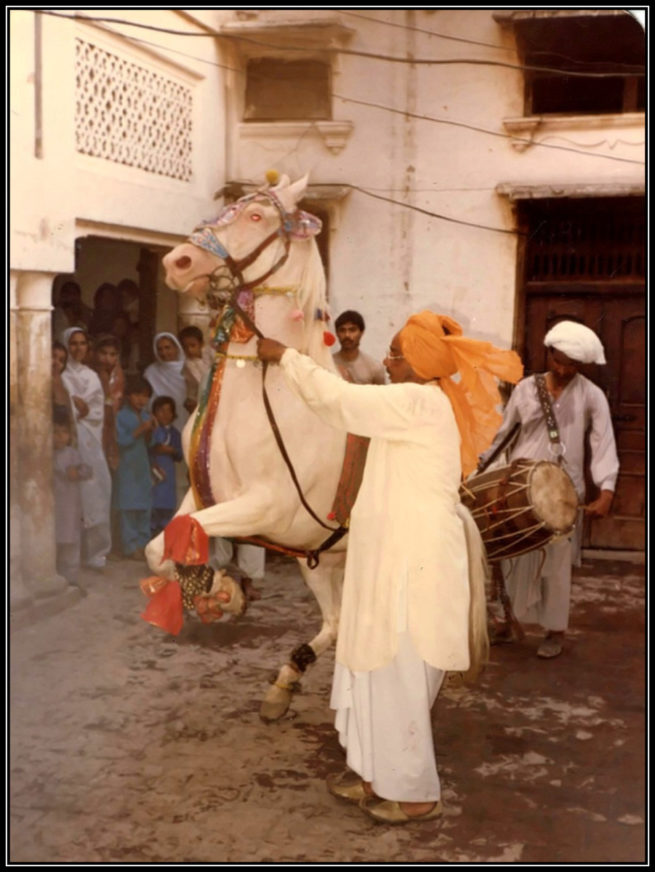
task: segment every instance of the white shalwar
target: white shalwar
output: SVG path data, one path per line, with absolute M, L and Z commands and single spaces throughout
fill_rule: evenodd
M 383 386 L 350 384 L 293 349 L 285 350 L 280 364 L 290 386 L 322 420 L 338 429 L 371 438 L 361 488 L 352 511 L 331 706 L 337 709 L 336 724 L 350 767 L 372 783 L 377 795 L 400 801 L 433 801 L 441 796 L 430 724 L 430 711 L 445 671 L 469 668 L 468 627 L 469 595 L 468 558 L 463 524 L 457 513 L 461 472 L 459 434 L 450 402 L 437 384 L 406 383 Z
M 105 402 L 104 392 L 98 375 L 87 366 L 76 361 L 69 355 L 67 365 L 62 374 L 62 381 L 72 399 L 75 395 L 82 398 L 88 407 L 88 415 L 81 417 L 72 403 L 71 408 L 76 427 L 77 447 L 82 461 L 92 468 L 92 477 L 80 482 L 83 517 L 83 546 L 85 561 L 88 566 L 99 569 L 105 566 L 107 554 L 111 546 L 110 515 L 111 489 L 111 477 L 102 446 L 102 437 Z M 64 343 L 67 347 L 71 335 L 77 331 L 75 327 L 64 332 Z
M 578 372 L 556 400 L 551 400 L 562 443 L 565 447 L 564 467 L 573 481 L 581 503 L 585 500 L 584 457 L 585 436 L 588 432 L 591 451 L 590 469 L 593 482 L 602 490 L 615 491 L 619 465 L 608 402 L 601 389 Z M 551 543 L 543 550 L 537 550 L 501 563 L 507 591 L 517 620 L 539 624 L 550 632 L 567 630 L 570 610 L 571 566 L 579 564 L 582 519 L 581 514 L 570 538 Z M 547 428 L 534 377 L 527 377 L 516 386 L 505 409 L 503 422 L 489 450 L 480 457 L 484 461 L 516 423 L 520 424 L 519 435 L 509 454 L 509 460 L 521 458 L 556 461 L 551 451 Z

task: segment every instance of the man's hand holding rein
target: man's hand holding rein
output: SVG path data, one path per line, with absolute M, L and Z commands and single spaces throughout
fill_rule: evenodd
M 279 363 L 283 354 L 286 350 L 287 346 L 275 340 L 267 338 L 258 339 L 257 348 L 257 353 L 260 360 L 267 363 Z

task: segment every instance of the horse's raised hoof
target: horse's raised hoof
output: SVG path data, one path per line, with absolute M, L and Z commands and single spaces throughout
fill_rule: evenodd
M 221 598 L 220 601 L 220 608 L 225 612 L 236 616 L 240 616 L 244 614 L 248 605 L 248 601 L 242 588 L 241 584 L 226 573 L 222 568 L 214 573 L 214 578 L 210 594 L 215 596 L 220 592 L 229 596 L 229 600 L 225 601 Z

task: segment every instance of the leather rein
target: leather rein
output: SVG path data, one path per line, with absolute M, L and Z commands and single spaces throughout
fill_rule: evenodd
M 258 286 L 285 263 L 289 256 L 291 240 L 288 214 L 279 200 L 272 192 L 263 191 L 254 196 L 266 197 L 277 209 L 281 219 L 280 227 L 269 235 L 247 255 L 237 261 L 232 257 L 209 226 L 202 228 L 202 247 L 220 257 L 223 262 L 211 273 L 196 278 L 206 277 L 209 282 L 208 300 L 211 305 L 231 307 L 247 327 L 261 339 L 266 338 L 254 321 L 238 303 L 238 296 L 242 291 L 252 289 Z M 319 563 L 319 555 L 333 546 L 349 531 L 347 526 L 332 527 L 322 521 L 306 500 L 274 415 L 266 388 L 266 374 L 269 362 L 262 362 L 262 396 L 268 420 L 276 442 L 303 507 L 320 526 L 330 531 L 331 535 L 315 550 L 305 550 L 273 546 L 273 550 L 281 550 L 295 557 L 305 557 L 309 568 L 314 569 Z M 254 263 L 267 247 L 278 239 L 284 241 L 284 251 L 270 269 L 255 280 L 245 282 L 242 274 L 244 269 Z M 238 537 L 267 547 L 270 543 L 251 537 Z M 199 245 L 191 236 L 190 241 L 194 244 Z M 224 267 L 230 272 L 227 276 Z

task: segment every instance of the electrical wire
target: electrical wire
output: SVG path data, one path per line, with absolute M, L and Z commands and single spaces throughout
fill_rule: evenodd
M 459 122 L 448 119 L 441 119 L 416 113 L 366 101 L 362 101 L 334 93 L 333 96 L 345 101 L 380 109 L 393 113 L 422 120 L 468 129 L 517 142 L 523 142 L 530 145 L 571 152 L 588 157 L 604 158 L 622 162 L 644 165 L 642 161 L 617 157 L 613 155 L 595 155 L 585 151 L 565 146 L 557 146 L 530 139 L 483 128 L 463 122 Z
M 598 78 L 608 78 L 645 76 L 644 68 L 640 66 L 630 72 L 596 72 L 566 71 L 562 69 L 530 65 L 512 64 L 506 62 L 482 59 L 454 59 L 408 58 L 341 48 L 324 49 L 331 54 L 340 54 L 411 65 L 471 65 L 492 66 L 534 72 L 546 72 L 565 77 Z M 25 10 L 47 15 L 92 23 L 110 23 L 124 25 L 185 37 L 210 37 L 248 43 L 275 50 L 294 51 L 306 53 L 307 49 L 302 46 L 292 46 L 275 44 L 243 35 L 223 33 L 213 30 L 201 33 L 186 32 L 128 21 L 123 19 L 77 15 L 68 15 L 51 11 L 24 8 Z
M 444 34 L 415 26 L 386 21 L 370 17 L 346 10 L 340 9 L 339 14 L 360 19 L 369 22 L 393 27 L 421 33 L 443 39 L 505 51 L 514 51 L 514 49 L 505 46 L 495 45 L 484 42 Z M 410 11 L 404 9 L 401 11 Z
M 529 145 L 556 150 L 568 151 L 586 157 L 607 159 L 619 162 L 631 163 L 643 166 L 643 161 L 602 154 L 595 155 L 583 150 L 565 146 L 561 146 L 491 130 L 464 122 L 438 118 L 371 102 L 360 100 L 330 91 L 330 96 L 344 101 L 414 118 L 420 120 L 466 129 L 515 142 L 522 142 Z M 242 75 L 247 75 L 247 71 L 212 61 L 208 61 L 186 53 L 165 48 L 166 51 Z M 127 37 L 133 42 L 157 48 L 163 49 L 162 45 L 135 37 Z M 298 82 L 297 87 L 303 88 L 303 82 Z M 623 143 L 627 145 L 635 145 L 635 143 Z M 291 151 L 296 151 L 296 145 Z M 108 28 L 108 32 L 115 32 Z

